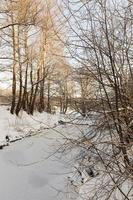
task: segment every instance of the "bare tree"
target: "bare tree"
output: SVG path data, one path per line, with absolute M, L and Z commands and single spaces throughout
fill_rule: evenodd
M 132 79 L 132 35 L 132 13 L 131 2 L 129 5 L 128 1 L 111 2 L 107 0 L 100 1 L 100 0 L 91 1 L 78 1 L 73 4 L 69 1 L 67 2 L 63 2 L 67 12 L 62 12 L 62 14 L 66 20 L 67 24 L 70 28 L 69 36 L 69 40 L 63 42 L 67 45 L 69 54 L 78 67 L 82 66 L 81 71 L 86 70 L 94 79 L 98 88 L 96 93 L 97 99 L 93 102 L 94 106 L 97 106 L 97 101 L 101 102 L 100 103 L 96 113 L 96 110 L 92 108 L 90 114 L 92 115 L 93 110 L 93 129 L 91 129 L 92 124 L 89 128 L 90 130 L 81 140 L 73 141 L 77 147 L 77 144 L 84 149 L 86 149 L 86 154 L 83 165 L 88 165 L 86 158 L 91 162 L 93 159 L 93 167 L 97 165 L 97 159 L 102 163 L 102 170 L 107 177 L 107 182 L 105 183 L 101 175 L 101 185 L 99 184 L 95 193 L 92 193 L 91 199 L 112 199 L 118 190 L 120 193 L 119 199 L 131 199 L 133 185 L 129 184 L 129 189 L 124 190 L 123 186 L 123 182 L 129 183 L 132 178 L 133 173 L 132 148 L 132 122 L 133 118 L 132 107 L 132 102 L 129 97 L 128 87 L 129 79 Z M 87 197 L 90 198 L 89 193 L 86 193 Z M 96 160 L 92 158 L 96 154 Z M 115 187 L 110 185 L 115 183 Z M 102 194 L 99 193 L 102 189 Z M 94 131 L 97 133 L 93 135 Z

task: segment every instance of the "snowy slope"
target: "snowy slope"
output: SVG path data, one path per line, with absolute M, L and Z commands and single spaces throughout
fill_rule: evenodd
M 25 135 L 31 131 L 41 131 L 43 128 L 52 127 L 56 124 L 58 124 L 58 119 L 59 121 L 61 117 L 59 114 L 55 115 L 51 115 L 46 113 L 39 114 L 41 113 L 35 113 L 35 115 L 34 116 L 28 115 L 24 112 L 21 112 L 19 117 L 14 116 L 16 115 L 11 115 L 9 110 L 7 106 L 0 106 L 0 143 L 5 141 L 5 137 L 6 135 L 10 136 L 11 139 L 14 139 L 13 138 Z

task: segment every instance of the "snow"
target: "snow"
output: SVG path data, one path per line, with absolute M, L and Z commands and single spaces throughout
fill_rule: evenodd
M 54 154 L 54 153 L 58 147 L 57 142 L 61 139 L 61 135 L 56 131 L 52 129 L 47 129 L 48 127 L 52 127 L 58 124 L 58 120 L 60 120 L 63 118 L 60 114 L 52 115 L 44 113 L 40 114 L 36 113 L 34 117 L 30 116 L 25 113 L 21 113 L 21 117 L 17 118 L 16 116 L 10 114 L 6 106 L 0 106 L 0 114 L 0 142 L 1 144 L 5 143 L 5 136 L 9 135 L 11 140 L 17 137 L 22 137 L 30 131 L 38 132 L 36 133 L 38 134 L 29 138 L 24 138 L 20 141 L 11 144 L 0 151 L 0 175 L 1 179 L 0 184 L 0 199 L 5 200 L 65 200 L 70 199 L 70 195 L 71 195 L 68 191 L 67 183 L 67 178 L 71 171 L 71 167 L 65 162 L 59 158 L 58 159 L 58 154 Z
M 36 131 L 41 132 L 41 128 L 42 129 L 55 126 L 61 118 L 62 117 L 58 114 L 56 115 L 52 115 L 45 113 L 39 114 L 41 113 L 35 113 L 35 115 L 33 116 L 29 115 L 24 112 L 21 112 L 19 117 L 15 116 L 16 115 L 11 115 L 9 110 L 7 106 L 1 106 L 0 109 L 0 143 L 5 142 L 5 137 L 6 135 L 10 136 L 11 139 L 13 139 L 17 137 L 23 136 L 30 132 L 30 131 L 34 132 Z
M 94 177 L 90 177 L 87 172 L 91 163 L 90 163 L 80 170 L 78 165 L 86 155 L 87 152 L 81 148 L 71 148 L 71 143 L 66 143 L 66 137 L 73 141 L 87 133 L 89 133 L 88 126 L 82 124 L 92 124 L 87 118 L 83 118 L 75 112 L 71 113 L 67 116 L 62 115 L 57 112 L 55 115 L 45 113 L 35 113 L 35 116 L 28 115 L 24 112 L 21 112 L 20 116 L 11 115 L 7 106 L 0 106 L 0 145 L 7 143 L 6 136 L 8 135 L 11 141 L 17 138 L 22 138 L 22 140 L 12 143 L 0 150 L 0 175 L 1 179 L 0 184 L 0 199 L 5 200 L 69 200 L 96 199 L 93 194 L 96 192 L 100 200 L 105 200 L 104 192 L 97 193 L 97 188 L 105 183 L 105 188 L 108 181 L 110 181 L 110 188 L 112 184 L 107 175 L 103 174 L 100 165 L 98 170 L 100 173 L 95 172 L 94 167 L 93 170 L 97 175 Z M 124 182 L 122 185 L 122 189 L 127 193 L 132 184 Z M 123 200 L 123 197 L 121 196 L 119 190 L 115 195 L 109 198 Z M 71 123 L 58 124 L 60 120 Z M 24 137 L 30 134 L 34 135 L 31 137 Z M 131 200 L 133 195 L 133 191 L 131 191 Z M 77 119 L 74 119 L 76 115 Z M 79 169 L 79 173 L 77 169 Z
M 0 171 L 0 175 L 1 179 L 0 184 L 0 191 L 1 199 L 6 200 L 45 200 L 43 199 L 50 200 L 57 200 L 62 199 L 62 194 L 65 200 L 63 193 L 59 195 L 56 189 L 63 192 L 65 187 L 66 181 L 66 172 L 69 173 L 69 167 L 58 161 L 52 157 L 48 159 L 46 158 L 49 154 L 48 150 L 50 144 L 53 145 L 51 139 L 46 138 L 43 136 L 38 137 L 37 136 L 24 140 L 16 143 L 6 148 L 0 152 L 0 162 L 1 166 Z

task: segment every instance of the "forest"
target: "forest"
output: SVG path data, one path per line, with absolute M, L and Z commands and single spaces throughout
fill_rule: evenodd
M 0 173 L 1 179 L 0 188 L 1 200 L 7 200 L 95 200 L 133 200 L 133 4 L 132 0 L 10 0 L 0 0 L 0 7 L 0 126 L 0 160 L 1 168 Z

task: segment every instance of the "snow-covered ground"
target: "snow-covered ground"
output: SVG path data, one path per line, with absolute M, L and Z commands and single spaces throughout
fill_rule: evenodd
M 46 113 L 39 114 L 41 113 L 35 113 L 35 115 L 33 116 L 29 115 L 24 112 L 21 112 L 19 117 L 10 114 L 9 108 L 6 106 L 0 106 L 0 143 L 5 141 L 5 136 L 8 135 L 11 139 L 15 139 L 13 138 L 18 137 L 23 136 L 27 134 L 31 131 L 31 132 L 36 131 L 41 132 L 41 130 L 45 128 L 52 127 L 57 124 L 61 117 L 59 114 L 55 115 L 51 115 Z
M 67 190 L 66 185 L 67 178 L 66 173 L 69 173 L 70 170 L 68 166 L 64 165 L 64 164 L 53 157 L 47 158 L 50 154 L 50 143 L 52 146 L 52 142 L 50 138 L 49 139 L 43 136 L 38 136 L 40 137 L 35 136 L 34 138 L 30 138 L 14 144 L 6 148 L 0 152 L 0 175 L 1 179 L 0 184 L 0 195 L 2 200 L 50 200 L 69 199 L 61 192 Z
M 75 195 L 68 192 L 70 192 L 68 185 L 68 177 L 71 171 L 71 167 L 54 153 L 58 147 L 57 142 L 62 137 L 57 129 L 55 132 L 52 128 L 58 125 L 58 120 L 62 120 L 62 116 L 58 114 L 54 115 L 50 115 L 45 113 L 40 114 L 36 113 L 34 117 L 30 116 L 25 113 L 21 113 L 22 116 L 18 118 L 16 116 L 10 115 L 9 111 L 6 106 L 0 106 L 0 144 L 6 143 L 5 135 L 8 135 L 11 140 L 20 137 L 22 137 L 30 132 L 38 134 L 34 136 L 29 138 L 24 138 L 20 141 L 11 144 L 0 151 L 0 179 L 1 177 L 0 186 L 0 199 L 5 200 L 66 200 L 70 199 L 70 195 Z M 51 129 L 46 128 L 51 127 Z
M 84 149 L 72 149 L 66 142 L 66 137 L 72 141 L 79 136 L 89 133 L 88 127 L 88 123 L 92 123 L 87 118 L 83 119 L 74 112 L 66 116 L 57 113 L 53 115 L 45 113 L 37 113 L 33 116 L 28 115 L 24 112 L 21 113 L 19 117 L 11 115 L 7 106 L 0 106 L 0 145 L 7 144 L 6 137 L 8 135 L 11 141 L 21 137 L 22 140 L 12 143 L 0 150 L 0 199 L 5 200 L 69 200 L 73 199 L 74 200 L 95 199 L 94 194 L 99 186 L 110 179 L 102 173 L 101 167 L 98 174 L 94 177 L 90 177 L 85 169 L 78 172 L 78 161 L 81 161 L 85 153 Z M 125 182 L 122 187 L 127 194 L 129 189 L 132 185 L 132 182 L 128 184 Z M 117 200 L 123 200 L 118 191 L 118 193 L 109 200 L 119 199 Z M 97 193 L 99 199 L 104 200 L 106 199 L 103 193 Z M 68 121 L 70 122 L 65 124 L 58 123 L 60 121 Z M 130 191 L 130 199 L 132 200 L 133 191 Z M 79 118 L 75 121 L 75 116 Z M 33 137 L 24 137 L 31 135 Z M 87 123 L 87 126 L 82 125 Z

